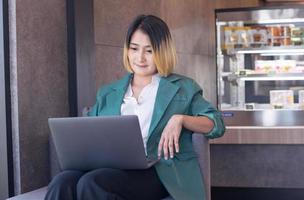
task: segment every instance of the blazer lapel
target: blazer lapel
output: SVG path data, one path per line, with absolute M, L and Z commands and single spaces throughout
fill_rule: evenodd
M 112 108 L 112 114 L 115 115 L 120 115 L 121 113 L 121 106 L 124 96 L 129 84 L 129 82 L 132 76 L 132 74 L 129 74 L 122 79 L 112 85 L 113 91 L 107 95 L 106 100 L 107 105 L 111 110 Z
M 166 78 L 162 78 L 160 81 L 159 86 L 157 93 L 157 96 L 155 101 L 154 110 L 152 116 L 151 124 L 149 129 L 149 133 L 148 137 L 152 136 L 151 135 L 151 134 L 158 124 L 160 120 L 164 114 L 170 102 L 177 92 L 179 88 L 180 87 L 176 85 L 172 83 L 171 83 L 170 79 Z

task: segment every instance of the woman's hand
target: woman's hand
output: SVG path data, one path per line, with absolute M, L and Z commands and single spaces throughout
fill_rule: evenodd
M 168 122 L 162 133 L 159 144 L 158 149 L 158 157 L 160 158 L 163 152 L 163 154 L 165 159 L 167 160 L 170 154 L 170 158 L 174 158 L 174 149 L 177 154 L 179 151 L 179 139 L 181 132 L 183 124 L 183 115 L 173 115 Z

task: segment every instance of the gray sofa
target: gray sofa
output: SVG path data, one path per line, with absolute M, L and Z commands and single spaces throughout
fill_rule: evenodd
M 200 166 L 205 184 L 205 189 L 207 197 L 206 200 L 211 200 L 211 196 L 210 177 L 210 148 L 208 140 L 204 135 L 200 134 L 194 134 L 193 137 L 193 142 L 196 153 L 197 152 L 199 160 Z M 11 200 L 43 200 L 47 189 L 47 187 L 43 187 L 33 191 L 10 198 L 8 199 Z M 162 199 L 165 200 L 174 200 L 170 197 L 166 197 L 168 198 Z

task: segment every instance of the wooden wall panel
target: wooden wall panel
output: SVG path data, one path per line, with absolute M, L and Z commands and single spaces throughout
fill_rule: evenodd
M 68 91 L 67 47 L 66 16 L 66 2 L 61 0 L 45 1 L 39 1 L 30 0 L 26 1 L 10 1 L 10 53 L 11 57 L 10 64 L 11 75 L 13 143 L 14 153 L 14 176 L 15 194 L 26 192 L 47 185 L 50 179 L 49 144 L 49 136 L 48 117 L 55 117 L 68 116 L 69 112 Z
M 225 8 L 231 8 L 248 7 L 257 7 L 261 5 L 262 1 L 260 0 L 229 0 L 231 1 L 223 0 L 215 0 L 215 7 L 216 9 Z
M 123 48 L 109 46 L 99 45 L 96 48 L 96 58 L 97 56 L 96 63 L 97 67 L 96 68 L 96 88 L 98 88 L 102 85 L 104 85 L 113 81 L 113 80 L 117 80 L 127 73 L 126 72 L 122 64 L 123 50 Z
M 304 166 L 304 145 L 290 145 L 266 144 L 268 145 L 260 144 L 252 144 L 230 145 L 224 144 L 226 145 L 211 145 L 211 182 L 212 186 L 225 187 L 239 187 L 243 188 L 247 187 L 252 188 L 279 188 L 282 190 L 287 189 L 304 188 L 304 172 L 303 174 Z M 261 194 L 260 198 L 242 198 L 245 199 L 270 199 L 268 198 L 263 198 Z M 280 199 L 298 199 L 296 198 L 291 198 L 286 196 Z
M 172 0 L 161 1 L 160 12 L 161 16 L 168 24 L 171 30 L 174 42 L 175 42 L 178 54 L 178 63 L 175 70 L 176 73 L 183 74 L 196 80 L 203 89 L 205 98 L 212 102 L 215 106 L 216 100 L 216 77 L 215 54 L 214 50 L 215 44 L 214 8 L 214 2 L 206 0 L 182 0 L 178 1 Z
M 213 52 L 208 52 L 208 46 L 210 45 L 210 41 L 205 39 L 209 37 L 209 29 L 211 28 L 208 23 L 213 14 L 213 5 L 212 1 L 202 0 L 182 0 L 178 1 L 172 0 L 161 1 L 160 10 L 161 8 L 161 16 L 168 24 L 176 44 L 177 51 L 180 53 L 207 55 L 213 54 Z
M 159 16 L 159 10 L 160 0 L 147 1 L 145 0 L 130 0 L 126 1 L 122 0 L 114 0 L 116 1 L 108 0 L 94 0 L 94 19 L 95 41 L 96 45 L 105 45 L 112 46 L 123 47 L 124 38 L 126 33 L 127 28 L 129 24 L 133 19 L 135 17 L 140 14 L 153 14 Z

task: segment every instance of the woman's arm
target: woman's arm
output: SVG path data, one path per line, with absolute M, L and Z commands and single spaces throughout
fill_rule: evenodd
M 213 128 L 214 126 L 214 122 L 207 117 L 205 116 L 197 116 L 181 115 L 177 115 L 178 119 L 179 117 L 183 126 L 183 127 L 194 132 L 201 133 L 206 133 L 210 132 Z
M 194 132 L 204 133 L 208 133 L 212 130 L 214 126 L 214 122 L 207 117 L 203 116 L 193 116 L 177 114 L 172 116 L 164 129 L 159 143 L 158 150 L 158 156 L 159 158 L 163 152 L 163 154 L 165 159 L 168 159 L 169 155 L 172 159 L 174 155 L 174 152 L 178 153 L 179 151 L 179 138 L 183 127 Z
M 198 84 L 193 81 L 185 87 L 185 91 L 193 91 L 192 95 L 190 95 L 191 102 L 190 102 L 188 111 L 186 113 L 188 114 L 176 114 L 171 117 L 167 123 L 162 133 L 158 147 L 158 154 L 159 158 L 163 153 L 164 158 L 168 159 L 169 155 L 173 159 L 174 152 L 179 153 L 179 140 L 181 132 L 183 127 L 194 132 L 206 134 L 204 135 L 209 138 L 214 138 L 219 137 L 223 135 L 225 131 L 225 126 L 221 117 L 221 113 L 216 110 L 211 104 L 202 97 L 202 91 Z

